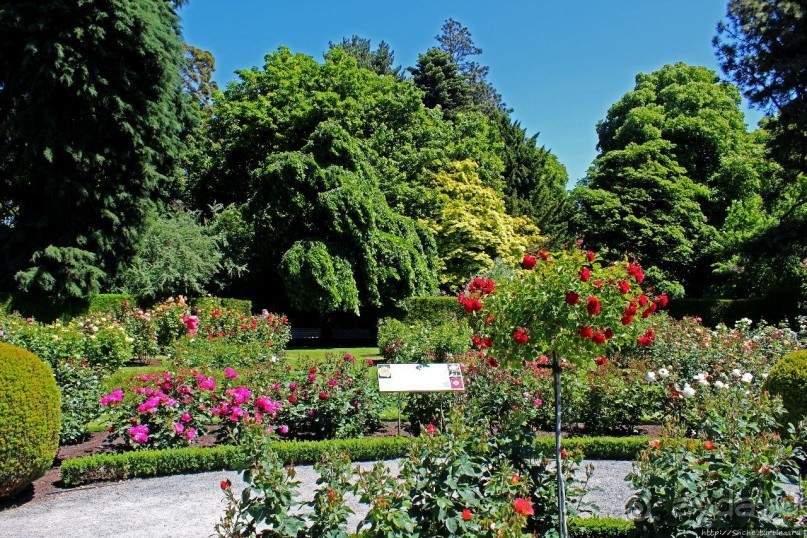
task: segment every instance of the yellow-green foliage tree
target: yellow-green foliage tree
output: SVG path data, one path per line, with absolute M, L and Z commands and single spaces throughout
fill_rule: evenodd
M 471 159 L 448 164 L 444 170 L 433 174 L 432 187 L 437 194 L 437 202 L 432 213 L 425 223 L 435 236 L 438 247 L 440 286 L 447 291 L 456 291 L 473 275 L 488 269 L 497 258 L 513 263 L 519 261 L 526 249 L 544 241 L 537 228 L 528 217 L 514 217 L 508 214 L 501 193 L 490 187 L 485 186 L 477 171 L 477 165 Z

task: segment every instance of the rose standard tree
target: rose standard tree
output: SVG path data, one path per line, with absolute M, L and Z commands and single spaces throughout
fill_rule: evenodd
M 666 294 L 652 298 L 641 288 L 645 276 L 637 262 L 626 260 L 609 264 L 598 258 L 593 251 L 575 250 L 552 253 L 545 251 L 524 255 L 521 270 L 495 282 L 491 279 L 475 278 L 458 297 L 467 312 L 477 320 L 478 333 L 474 338 L 488 347 L 488 353 L 504 365 L 516 366 L 538 363 L 552 369 L 554 378 L 556 410 L 556 456 L 561 537 L 567 536 L 565 517 L 565 493 L 561 468 L 560 428 L 561 422 L 561 368 L 571 365 L 593 368 L 606 363 L 608 354 L 628 346 L 650 346 L 656 337 L 648 318 L 668 301 Z

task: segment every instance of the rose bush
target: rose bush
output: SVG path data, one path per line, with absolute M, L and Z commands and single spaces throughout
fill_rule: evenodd
M 636 491 L 627 506 L 643 531 L 654 536 L 693 534 L 704 529 L 761 529 L 792 528 L 805 514 L 803 506 L 783 489 L 783 484 L 799 478 L 795 459 L 800 451 L 795 444 L 782 438 L 776 431 L 782 411 L 781 404 L 764 396 L 754 397 L 741 390 L 721 389 L 704 403 L 700 421 L 692 439 L 684 439 L 684 425 L 675 424 L 669 428 L 665 437 L 651 442 L 648 450 L 643 453 L 629 477 Z

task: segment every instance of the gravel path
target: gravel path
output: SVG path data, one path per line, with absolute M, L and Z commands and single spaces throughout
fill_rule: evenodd
M 0 536 L 7 538 L 60 537 L 193 537 L 210 536 L 225 507 L 224 497 L 219 485 L 222 479 L 229 477 L 237 491 L 245 486 L 238 473 L 221 471 L 186 475 L 131 480 L 113 483 L 105 483 L 57 492 L 39 501 L 0 512 Z M 595 461 L 595 470 L 589 485 L 595 490 L 587 495 L 587 500 L 598 504 L 603 515 L 622 517 L 630 490 L 624 478 L 631 469 L 631 461 Z M 311 466 L 298 466 L 297 475 L 304 501 L 312 500 L 317 476 Z M 355 529 L 364 512 L 355 499 L 349 498 L 349 502 L 356 513 L 350 521 L 350 530 Z M 392 469 L 397 470 L 398 460 L 386 462 Z M 373 464 L 363 463 L 361 467 L 367 469 Z

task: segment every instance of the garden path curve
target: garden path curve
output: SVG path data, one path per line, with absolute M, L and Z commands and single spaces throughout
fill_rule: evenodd
M 240 491 L 245 484 L 236 472 L 219 471 L 204 473 L 102 483 L 71 489 L 59 490 L 41 500 L 0 512 L 0 536 L 7 538 L 33 538 L 114 537 L 118 538 L 195 537 L 211 536 L 215 525 L 223 513 L 225 502 L 220 486 L 221 479 L 230 478 L 235 490 Z M 632 467 L 630 461 L 594 461 L 595 468 L 590 484 L 596 490 L 586 499 L 599 505 L 603 516 L 623 517 L 625 503 L 631 492 L 624 479 Z M 304 501 L 312 500 L 317 475 L 311 466 L 297 466 L 297 476 Z M 367 509 L 350 497 L 348 501 L 355 512 L 349 523 L 353 531 Z M 397 470 L 398 460 L 385 463 L 393 469 Z M 360 463 L 361 468 L 370 468 L 372 463 Z

